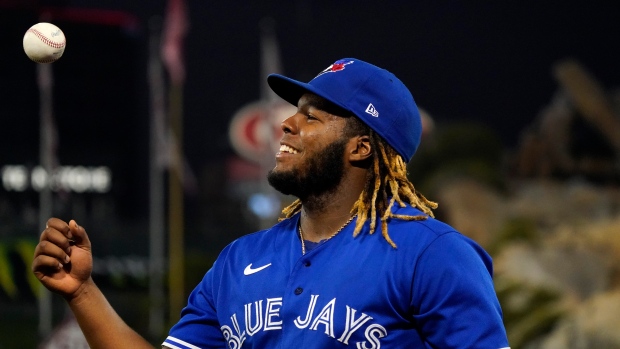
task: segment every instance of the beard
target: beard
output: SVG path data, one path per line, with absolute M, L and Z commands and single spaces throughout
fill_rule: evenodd
M 289 171 L 278 171 L 274 169 L 269 172 L 267 176 L 268 182 L 273 188 L 286 195 L 293 195 L 303 200 L 311 196 L 316 196 L 333 191 L 340 183 L 344 175 L 344 165 L 343 156 L 347 140 L 341 140 L 330 144 L 321 151 L 316 153 L 306 159 L 306 172 L 296 168 Z

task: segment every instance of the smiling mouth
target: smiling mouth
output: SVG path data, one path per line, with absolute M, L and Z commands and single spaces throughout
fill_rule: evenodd
M 289 146 L 283 144 L 283 145 L 280 146 L 279 151 L 281 153 L 297 154 L 298 152 L 297 150 Z

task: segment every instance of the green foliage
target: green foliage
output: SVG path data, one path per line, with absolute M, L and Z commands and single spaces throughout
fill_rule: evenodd
M 39 282 L 31 271 L 32 258 L 37 241 L 30 239 L 14 239 L 0 243 L 0 301 L 5 300 L 28 299 L 39 294 L 42 288 Z
M 13 279 L 13 273 L 11 268 L 11 264 L 8 255 L 8 249 L 4 244 L 0 244 L 0 288 L 9 298 L 13 299 L 17 297 L 18 290 L 16 285 Z
M 558 292 L 539 286 L 525 284 L 510 280 L 504 277 L 499 276 L 495 278 L 496 291 L 504 314 L 504 322 L 508 335 L 509 342 L 512 349 L 519 349 L 549 333 L 558 321 L 565 313 L 565 309 L 562 304 L 561 300 L 561 296 Z
M 40 295 L 40 292 L 43 288 L 39 281 L 31 270 L 32 268 L 32 261 L 37 243 L 37 241 L 29 240 L 18 240 L 15 245 L 15 249 L 16 251 L 24 262 L 26 267 L 25 270 L 25 275 L 23 275 L 27 282 L 30 287 L 31 292 L 36 295 Z
M 503 247 L 515 242 L 524 243 L 532 245 L 537 245 L 540 241 L 541 237 L 534 221 L 525 217 L 515 217 L 505 221 L 502 227 L 498 232 L 494 240 L 487 248 L 488 252 L 492 255 L 496 255 Z

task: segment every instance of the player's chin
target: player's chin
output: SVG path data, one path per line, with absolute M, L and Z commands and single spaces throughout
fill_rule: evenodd
M 271 169 L 270 173 L 276 175 L 280 175 L 284 173 L 290 172 L 290 168 L 285 164 L 276 161 L 276 163 L 272 170 Z
M 281 171 L 290 171 L 298 167 L 299 156 L 294 154 L 283 153 L 276 154 L 274 170 Z
M 289 181 L 293 179 L 298 177 L 299 173 L 299 167 L 295 164 L 290 163 L 286 162 L 277 162 L 273 169 L 268 172 L 268 177 L 272 177 L 276 178 L 280 180 Z
M 276 167 L 272 170 L 268 172 L 267 179 L 269 184 L 275 189 L 283 194 L 288 195 L 295 195 L 301 186 L 298 178 L 295 171 L 284 171 Z

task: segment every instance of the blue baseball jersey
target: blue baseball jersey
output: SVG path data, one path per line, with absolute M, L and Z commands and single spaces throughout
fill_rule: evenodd
M 354 223 L 349 224 L 340 233 L 303 255 L 298 230 L 299 214 L 266 230 L 243 236 L 225 247 L 202 281 L 192 292 L 180 320 L 171 330 L 163 346 L 176 349 L 239 348 L 358 348 L 481 348 L 490 349 L 509 348 L 500 306 L 493 286 L 491 258 L 480 246 L 448 225 L 432 218 L 420 221 L 390 220 L 388 232 L 398 248 L 391 247 L 379 233 L 368 234 L 368 222 L 359 236 L 353 237 Z M 393 209 L 396 214 L 421 215 L 421 211 L 409 206 Z

